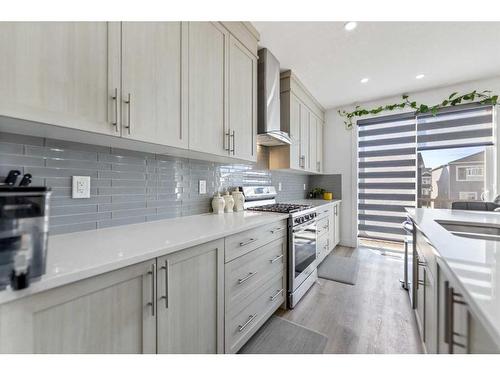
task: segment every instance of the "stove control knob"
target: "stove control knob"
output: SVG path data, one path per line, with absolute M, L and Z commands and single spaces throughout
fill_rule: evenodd
M 298 224 L 299 222 L 300 224 L 300 219 L 299 218 L 295 218 L 294 222 Z

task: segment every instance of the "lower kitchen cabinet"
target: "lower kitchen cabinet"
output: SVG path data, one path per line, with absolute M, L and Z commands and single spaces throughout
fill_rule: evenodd
M 154 310 L 155 283 L 154 278 L 155 259 L 65 286 L 37 294 L 0 306 L 0 353 L 156 353 L 156 318 Z
M 158 258 L 157 295 L 157 333 L 158 353 L 206 354 L 223 352 L 224 286 L 224 240 L 220 239 L 182 251 Z
M 439 324 L 439 352 L 446 354 L 498 354 L 500 350 L 487 331 L 471 312 L 461 292 L 447 276 L 444 271 L 440 268 L 440 280 L 439 291 L 440 301 Z
M 460 288 L 454 284 L 453 280 L 437 261 L 436 251 L 433 246 L 421 231 L 417 229 L 414 244 L 414 270 L 413 283 L 416 290 L 414 302 L 417 325 L 426 353 L 460 354 L 477 353 L 499 353 L 500 349 L 486 330 L 472 312 L 464 298 Z
M 237 235 L 226 238 L 225 291 L 225 353 L 236 353 L 285 301 L 286 289 L 286 264 L 287 246 L 286 227 L 284 222 L 274 227 L 258 227 L 251 233 L 253 242 Z

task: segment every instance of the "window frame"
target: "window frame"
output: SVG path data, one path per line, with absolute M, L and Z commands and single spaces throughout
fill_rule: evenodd
M 465 182 L 479 182 L 484 181 L 484 165 L 479 164 L 475 164 L 473 165 L 457 165 L 456 168 L 456 181 Z M 481 175 L 477 174 L 477 175 L 468 174 L 466 170 L 471 170 L 474 169 L 481 169 L 482 173 Z M 460 172 L 459 174 L 459 169 L 465 169 L 465 179 L 463 179 L 459 178 Z M 469 179 L 468 176 L 473 176 L 477 179 Z

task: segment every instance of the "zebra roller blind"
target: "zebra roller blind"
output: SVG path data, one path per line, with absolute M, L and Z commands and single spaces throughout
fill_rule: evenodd
M 437 115 L 426 114 L 417 116 L 413 113 L 402 114 L 380 117 L 358 121 L 358 236 L 375 239 L 403 241 L 405 237 L 401 224 L 406 218 L 405 207 L 416 207 L 417 197 L 417 152 L 425 150 L 490 145 L 494 145 L 495 116 L 493 107 L 470 104 L 441 110 Z
M 466 147 L 488 145 L 493 145 L 494 113 L 493 106 L 465 105 L 457 108 L 448 108 L 441 111 L 435 116 L 427 114 L 417 116 L 417 126 L 418 134 L 417 138 L 419 151 L 435 149 Z
M 412 113 L 403 115 L 387 116 L 358 121 L 358 237 L 372 238 L 386 240 L 403 241 L 405 233 L 401 225 L 406 216 L 405 207 L 415 207 L 416 197 L 416 116 Z

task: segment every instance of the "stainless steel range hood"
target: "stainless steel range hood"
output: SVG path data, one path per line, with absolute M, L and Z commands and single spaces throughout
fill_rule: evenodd
M 257 144 L 267 146 L 274 146 L 287 144 L 291 144 L 290 136 L 286 132 L 281 130 L 280 111 L 280 68 L 278 60 L 274 57 L 268 49 L 264 48 L 258 51 L 259 60 L 258 61 L 258 127 Z

